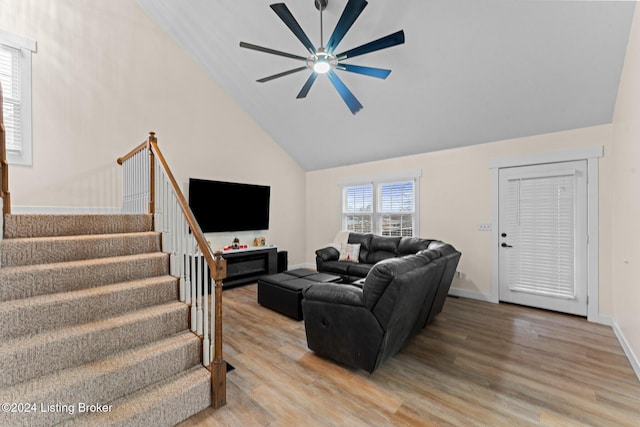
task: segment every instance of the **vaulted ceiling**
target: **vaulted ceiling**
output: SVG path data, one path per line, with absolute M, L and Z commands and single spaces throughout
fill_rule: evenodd
M 305 100 L 295 99 L 311 72 L 303 71 L 260 84 L 255 80 L 300 66 L 296 60 L 240 48 L 240 40 L 301 56 L 309 53 L 269 6 L 274 1 L 202 0 L 137 0 L 141 7 L 221 85 L 305 170 L 313 170 L 595 125 L 611 123 L 634 7 L 634 1 L 450 0 L 371 0 L 337 49 L 344 51 L 403 29 L 407 43 L 354 58 L 349 63 L 393 70 L 386 80 L 340 71 L 336 72 L 365 108 L 353 116 L 325 75 L 319 77 Z M 284 0 L 287 6 L 314 44 L 320 46 L 320 15 L 312 0 Z M 348 0 L 330 0 L 323 16 L 325 41 L 332 32 Z

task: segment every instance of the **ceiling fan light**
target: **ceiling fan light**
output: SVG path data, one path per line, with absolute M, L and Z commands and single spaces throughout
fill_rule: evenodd
M 330 64 L 327 62 L 323 60 L 319 60 L 313 65 L 313 69 L 316 73 L 323 74 L 327 73 L 331 68 Z

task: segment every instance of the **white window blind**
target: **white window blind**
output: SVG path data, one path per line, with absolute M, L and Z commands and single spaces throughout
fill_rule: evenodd
M 2 84 L 3 96 L 3 104 L 4 122 L 6 133 L 6 147 L 8 151 L 21 152 L 23 145 L 21 127 L 22 129 L 22 84 L 21 80 L 22 58 L 22 54 L 21 50 L 10 47 L 4 45 L 0 45 L 0 83 Z
M 380 228 L 380 234 L 386 236 L 413 236 L 414 224 L 415 202 L 415 188 L 414 181 L 404 181 L 402 182 L 382 183 L 378 185 L 379 196 L 378 198 L 379 204 L 378 209 Z
M 32 165 L 31 115 L 31 55 L 36 49 L 36 42 L 31 40 L 9 33 L 0 30 L 0 81 L 3 91 L 3 111 L 6 134 L 7 161 L 11 164 Z
M 575 279 L 574 254 L 576 217 L 575 213 L 576 177 L 574 171 L 563 171 L 543 177 L 522 177 L 508 181 L 508 209 L 509 223 L 506 231 L 512 248 L 508 251 L 509 261 L 509 286 L 511 290 L 566 299 L 574 299 L 576 294 Z
M 354 232 L 367 233 L 372 232 L 373 227 L 372 223 L 373 207 L 373 186 L 370 184 L 366 185 L 361 185 L 344 187 L 343 192 L 343 229 Z

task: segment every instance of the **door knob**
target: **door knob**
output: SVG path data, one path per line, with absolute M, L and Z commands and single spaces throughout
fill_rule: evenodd
M 513 247 L 512 245 L 508 245 L 508 244 L 503 242 L 501 245 L 501 247 L 505 248 L 509 248 Z

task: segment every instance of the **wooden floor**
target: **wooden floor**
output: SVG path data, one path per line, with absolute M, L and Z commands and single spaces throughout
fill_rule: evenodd
M 295 321 L 258 305 L 256 301 L 256 284 L 224 291 L 224 358 L 236 368 L 227 375 L 227 405 L 219 410 L 208 409 L 183 422 L 182 426 L 391 426 L 399 425 L 488 426 L 544 425 L 549 426 L 640 426 L 640 384 L 610 327 L 588 323 L 581 318 L 506 304 L 495 304 L 449 297 L 442 313 L 399 353 L 387 361 L 373 374 L 349 369 L 318 357 L 307 349 L 303 322 Z

